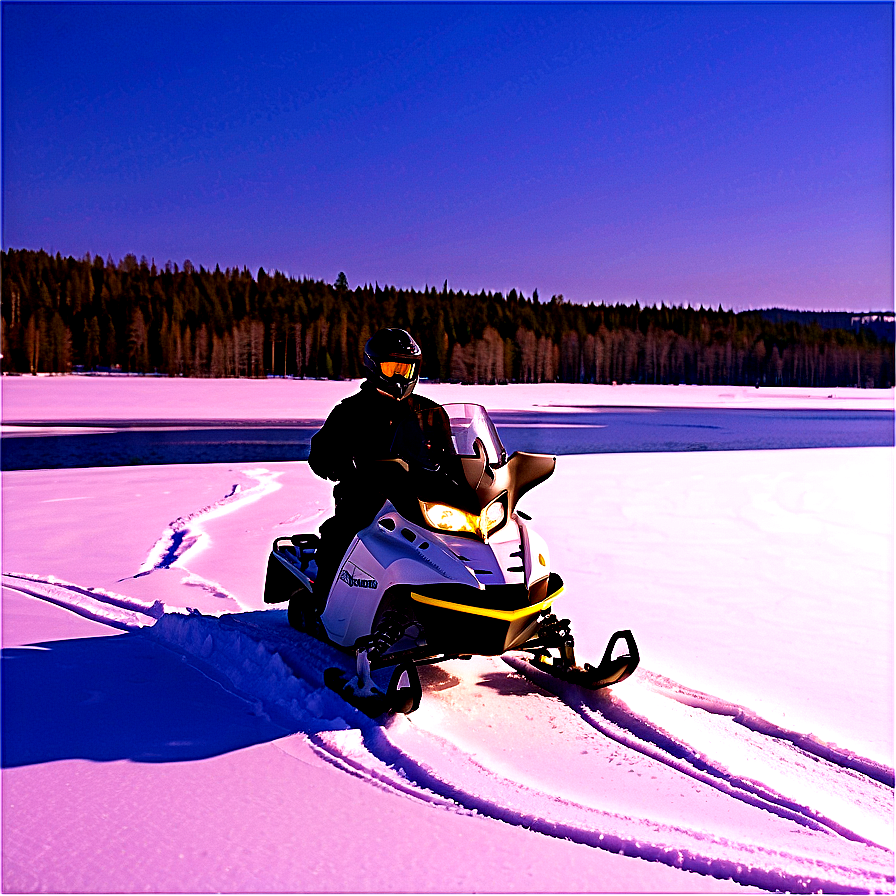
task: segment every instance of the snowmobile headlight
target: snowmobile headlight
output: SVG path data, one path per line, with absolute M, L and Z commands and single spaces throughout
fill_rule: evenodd
M 481 514 L 480 523 L 480 530 L 485 536 L 503 523 L 506 515 L 503 499 L 499 498 L 488 505 Z
M 504 522 L 506 513 L 503 497 L 490 503 L 478 516 L 441 503 L 420 502 L 426 522 L 434 528 L 444 531 L 478 534 L 484 539 Z
M 445 531 L 479 533 L 479 517 L 441 503 L 433 503 L 420 501 L 421 505 L 427 523 L 437 529 Z

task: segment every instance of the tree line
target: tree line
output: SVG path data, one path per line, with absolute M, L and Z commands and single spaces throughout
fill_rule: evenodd
M 2 372 L 26 374 L 103 370 L 175 376 L 226 377 L 275 376 L 353 378 L 363 375 L 362 352 L 366 338 L 383 326 L 409 329 L 424 350 L 422 376 L 435 380 L 471 383 L 553 382 L 745 385 L 891 387 L 894 382 L 894 343 L 868 330 L 824 329 L 817 323 L 769 321 L 760 313 L 678 307 L 571 303 L 559 295 L 542 302 L 537 293 L 458 292 L 448 288 L 403 289 L 375 284 L 350 288 L 343 273 L 333 283 L 239 268 L 196 269 L 190 261 L 161 267 L 130 254 L 118 262 L 88 255 L 79 259 L 34 250 L 1 251 Z

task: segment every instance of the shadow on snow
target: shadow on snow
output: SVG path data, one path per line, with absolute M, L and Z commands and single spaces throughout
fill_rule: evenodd
M 0 655 L 2 667 L 2 767 L 8 768 L 74 758 L 101 761 L 128 759 L 140 762 L 161 762 L 203 759 L 279 738 L 292 732 L 256 712 L 254 705 L 230 692 L 176 653 L 135 632 L 112 636 L 58 641 L 4 649 Z

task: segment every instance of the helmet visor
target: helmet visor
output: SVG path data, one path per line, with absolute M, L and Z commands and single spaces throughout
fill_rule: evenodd
M 390 378 L 397 376 L 407 379 L 411 378 L 415 369 L 416 364 L 412 362 L 392 361 L 385 361 L 380 363 L 379 367 L 381 372 L 385 377 Z

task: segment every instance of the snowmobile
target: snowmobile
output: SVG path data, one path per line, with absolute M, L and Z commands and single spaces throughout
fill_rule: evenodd
M 630 630 L 613 633 L 598 665 L 577 665 L 569 620 L 556 617 L 551 607 L 564 588 L 560 576 L 551 569 L 547 544 L 528 523 L 532 518 L 517 508 L 519 498 L 554 473 L 556 457 L 517 451 L 508 457 L 494 425 L 482 405 L 448 404 L 425 410 L 397 429 L 390 459 L 374 462 L 373 474 L 387 498 L 370 525 L 358 533 L 345 552 L 322 609 L 315 601 L 317 534 L 299 534 L 275 539 L 268 561 L 264 598 L 269 605 L 288 601 L 289 625 L 355 654 L 355 675 L 334 667 L 324 672 L 327 685 L 372 718 L 387 713 L 410 713 L 419 707 L 422 691 L 417 666 L 477 655 L 495 656 L 513 650 L 527 652 L 531 665 L 557 678 L 590 689 L 600 689 L 627 679 L 640 663 L 637 646 Z

